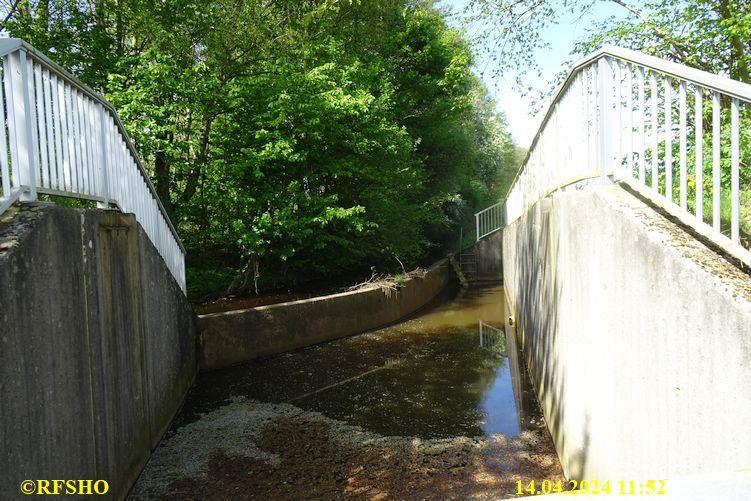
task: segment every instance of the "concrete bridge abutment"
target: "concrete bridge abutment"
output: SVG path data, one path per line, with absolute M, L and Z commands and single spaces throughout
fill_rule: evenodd
M 557 194 L 541 201 L 503 231 L 504 281 L 508 304 L 517 320 L 517 329 L 549 428 L 568 478 L 637 481 L 751 468 L 751 435 L 746 432 L 751 421 L 751 281 L 749 276 L 616 184 Z
M 0 219 L 0 488 L 0 499 L 23 498 L 21 482 L 53 479 L 107 481 L 106 499 L 124 499 L 181 403 L 196 374 L 195 330 L 191 306 L 156 249 L 132 214 L 84 209 L 66 209 L 43 204 L 23 204 L 4 213 Z M 54 483 L 37 494 L 55 491 Z

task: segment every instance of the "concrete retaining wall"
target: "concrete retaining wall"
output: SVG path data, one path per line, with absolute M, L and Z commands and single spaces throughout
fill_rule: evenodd
M 240 363 L 259 357 L 273 355 L 294 349 L 375 329 L 395 322 L 411 314 L 427 304 L 445 288 L 451 275 L 447 261 L 443 260 L 430 268 L 424 278 L 415 278 L 408 280 L 395 292 L 388 294 L 379 289 L 362 290 L 243 310 L 203 315 L 198 318 L 199 344 L 199 359 L 201 368 L 212 369 Z
M 477 267 L 477 272 L 474 280 L 479 281 L 501 281 L 503 277 L 502 258 L 502 247 L 503 243 L 502 232 L 499 230 L 486 236 L 482 239 L 474 244 L 473 249 L 476 255 Z
M 110 484 L 109 497 L 122 500 L 177 410 L 195 375 L 195 331 L 191 307 L 150 241 L 132 215 L 92 210 L 66 209 L 25 204 L 12 220 L 8 211 L 0 224 L 0 409 L 0 497 L 7 499 L 22 498 L 18 485 L 25 479 L 104 479 Z
M 505 287 L 542 405 L 566 474 L 571 478 L 635 480 L 637 485 L 646 480 L 751 467 L 751 391 L 751 279 L 623 189 L 614 185 L 555 195 L 541 202 L 504 231 Z

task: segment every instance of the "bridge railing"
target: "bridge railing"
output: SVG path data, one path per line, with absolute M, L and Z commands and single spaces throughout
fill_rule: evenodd
M 538 200 L 559 189 L 582 182 L 621 182 L 663 208 L 750 266 L 749 243 L 751 228 L 751 85 L 622 48 L 606 47 L 584 58 L 574 66 L 555 96 L 532 143 L 523 167 L 518 174 L 506 200 L 507 222 L 513 222 Z
M 503 202 L 499 202 L 475 213 L 475 217 L 477 241 L 500 228 L 504 225 L 504 221 L 505 207 Z
M 122 211 L 133 213 L 157 249 L 180 286 L 185 292 L 184 248 L 154 188 L 128 135 L 113 106 L 58 65 L 20 39 L 0 39 L 0 57 L 2 61 L 2 86 L 0 100 L 0 187 L 0 214 L 16 200 L 36 200 L 39 193 L 93 200 L 105 209 L 113 205 Z

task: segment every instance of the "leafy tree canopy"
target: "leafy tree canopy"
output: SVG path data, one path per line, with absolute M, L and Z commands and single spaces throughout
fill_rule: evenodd
M 431 1 L 279 0 L 5 0 L 0 5 L 4 29 L 50 55 L 113 103 L 152 173 L 156 189 L 188 248 L 189 289 L 232 284 L 233 289 L 263 288 L 384 267 L 418 264 L 458 240 L 459 226 L 475 212 L 501 195 L 504 170 L 513 170 L 516 151 L 480 80 L 472 73 L 473 53 L 461 32 L 449 26 Z

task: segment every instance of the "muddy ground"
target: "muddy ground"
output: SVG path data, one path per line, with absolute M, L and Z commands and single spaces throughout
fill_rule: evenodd
M 563 480 L 561 468 L 526 369 L 506 354 L 481 347 L 478 321 L 501 327 L 504 317 L 501 286 L 449 294 L 412 319 L 377 331 L 324 343 L 274 357 L 252 361 L 240 366 L 200 373 L 170 431 L 154 453 L 131 494 L 131 499 L 239 500 L 432 499 L 500 499 L 517 497 L 517 483 Z
M 288 404 L 271 404 L 238 398 L 228 404 L 179 429 L 159 446 L 131 494 L 130 499 L 175 499 L 198 500 L 257 499 L 282 500 L 327 499 L 493 499 L 518 497 L 516 481 L 564 480 L 558 459 L 546 430 L 525 431 L 513 439 L 498 435 L 473 438 L 462 437 L 424 440 L 411 437 L 384 437 Z

